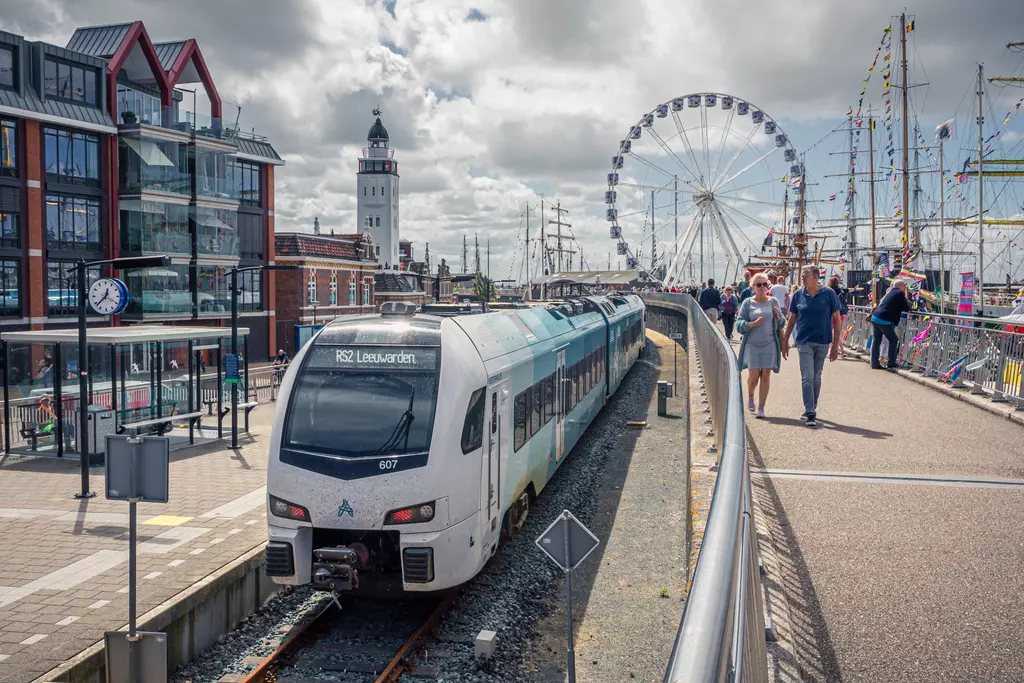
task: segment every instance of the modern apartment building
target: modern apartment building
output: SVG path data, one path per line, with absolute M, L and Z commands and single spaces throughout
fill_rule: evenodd
M 76 29 L 64 48 L 0 31 L 0 330 L 35 329 L 75 325 L 77 299 L 75 278 L 67 267 L 80 259 L 95 260 L 135 255 L 166 254 L 172 258 L 170 267 L 123 274 L 130 293 L 130 305 L 115 321 L 90 316 L 90 324 L 173 323 L 224 325 L 230 316 L 229 269 L 274 262 L 274 171 L 284 163 L 266 138 L 239 132 L 235 111 L 227 115 L 197 42 L 191 39 L 154 43 L 142 22 Z M 259 362 L 272 354 L 276 344 L 274 273 L 240 275 L 242 325 L 250 328 L 250 360 Z M 98 267 L 88 274 L 91 279 L 112 274 Z

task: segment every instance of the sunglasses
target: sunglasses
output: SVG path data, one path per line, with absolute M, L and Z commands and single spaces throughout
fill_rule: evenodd
M 767 287 L 770 285 L 767 283 L 759 283 L 761 282 L 753 284 L 756 287 Z

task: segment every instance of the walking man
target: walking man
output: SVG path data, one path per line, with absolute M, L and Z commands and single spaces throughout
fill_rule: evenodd
M 710 320 L 714 323 L 718 321 L 718 309 L 721 303 L 721 296 L 719 292 L 715 287 L 714 279 L 708 278 L 707 285 L 699 294 L 698 303 Z
M 910 311 L 910 305 L 906 295 L 907 291 L 907 284 L 903 280 L 897 279 L 878 305 L 870 318 L 873 325 L 873 336 L 871 354 L 871 369 L 884 369 L 880 362 L 880 346 L 883 335 L 888 341 L 888 369 L 893 370 L 898 369 L 897 360 L 900 343 L 895 328 L 899 324 L 902 313 Z
M 841 340 L 840 302 L 834 291 L 820 284 L 820 269 L 814 265 L 806 265 L 801 272 L 803 286 L 792 295 L 788 321 L 785 329 L 781 352 L 784 358 L 788 358 L 789 343 L 795 327 L 795 345 L 798 349 L 804 410 L 801 419 L 805 421 L 808 427 L 816 427 L 816 409 L 821 386 L 821 376 L 826 354 L 831 362 L 836 360 Z
M 776 284 L 772 286 L 769 293 L 771 297 L 775 298 L 781 310 L 784 317 L 788 315 L 790 300 L 789 288 L 785 284 L 785 277 L 779 274 L 775 280 Z

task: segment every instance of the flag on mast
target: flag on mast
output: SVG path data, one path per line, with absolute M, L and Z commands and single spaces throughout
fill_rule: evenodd
M 955 132 L 956 120 L 953 118 L 943 123 L 936 127 L 935 132 L 937 142 L 942 142 L 955 139 Z

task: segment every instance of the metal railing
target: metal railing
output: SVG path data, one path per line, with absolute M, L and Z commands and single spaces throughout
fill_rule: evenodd
M 900 340 L 899 365 L 906 369 L 954 386 L 970 389 L 972 393 L 989 396 L 993 401 L 1014 403 L 1017 410 L 1024 410 L 1024 384 L 1021 380 L 1024 369 L 1024 334 L 1012 331 L 1005 323 L 994 319 L 932 313 L 911 313 L 895 328 Z M 870 320 L 870 309 L 865 307 L 851 307 L 844 323 L 845 346 L 868 353 L 874 327 Z M 883 337 L 880 350 L 880 359 L 885 362 L 888 345 Z
M 685 313 L 689 322 L 697 352 L 701 383 L 706 397 L 708 418 L 719 454 L 719 470 L 693 580 L 664 680 L 668 683 L 700 683 L 754 681 L 759 683 L 767 681 L 766 635 L 757 543 L 752 510 L 750 475 L 746 451 L 742 385 L 738 361 L 723 333 L 700 309 L 695 300 L 687 294 L 645 294 L 643 298 L 650 304 L 663 304 Z M 703 415 L 691 406 L 691 421 Z

